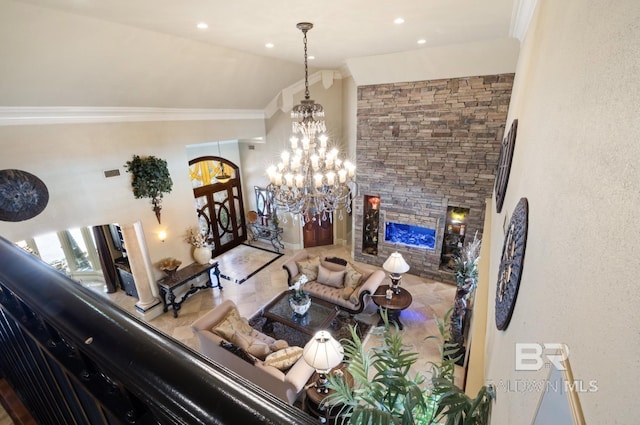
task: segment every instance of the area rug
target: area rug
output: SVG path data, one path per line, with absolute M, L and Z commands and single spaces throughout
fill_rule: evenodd
M 304 347 L 311 338 L 311 336 L 283 324 L 274 322 L 272 332 L 264 332 L 262 328 L 267 319 L 258 313 L 249 319 L 249 323 L 253 328 L 270 336 L 276 339 L 282 339 L 288 342 L 290 346 L 295 346 Z M 335 320 L 327 330 L 331 333 L 333 337 L 339 341 L 343 339 L 351 340 L 350 326 L 355 326 L 358 336 L 363 340 L 371 328 L 371 325 L 357 320 L 346 312 L 341 312 Z
M 241 284 L 281 257 L 283 254 L 260 247 L 242 244 L 219 256 L 215 260 L 219 262 L 220 277 L 234 283 Z

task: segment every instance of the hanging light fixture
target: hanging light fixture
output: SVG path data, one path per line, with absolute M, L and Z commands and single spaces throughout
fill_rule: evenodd
M 226 183 L 231 180 L 231 176 L 225 172 L 224 166 L 221 160 L 217 163 L 219 163 L 219 169 L 216 175 L 215 174 L 215 179 L 220 183 Z M 218 151 L 219 155 L 218 155 L 221 159 L 220 142 L 217 142 Z
M 305 98 L 291 111 L 292 123 L 291 151 L 285 150 L 281 155 L 281 162 L 266 169 L 270 180 L 268 190 L 272 193 L 276 209 L 293 214 L 294 218 L 300 217 L 302 223 L 320 220 L 332 220 L 334 212 L 339 211 L 339 219 L 343 218 L 343 210 L 351 211 L 351 198 L 355 190 L 354 176 L 355 172 L 355 165 L 338 157 L 338 149 L 329 147 L 324 118 L 323 106 L 310 99 L 308 76 L 307 49 L 307 32 L 313 28 L 313 24 L 304 22 L 296 25 L 303 32 L 305 76 Z

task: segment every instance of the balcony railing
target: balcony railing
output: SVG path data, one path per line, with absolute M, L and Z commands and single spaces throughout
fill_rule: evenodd
M 200 355 L 127 313 L 114 304 L 78 284 L 5 239 L 0 238 L 0 369 L 36 421 L 41 424 L 314 424 L 315 420 L 224 367 Z

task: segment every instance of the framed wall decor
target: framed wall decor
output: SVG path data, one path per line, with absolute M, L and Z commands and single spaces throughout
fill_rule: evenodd
M 34 175 L 25 171 L 14 169 L 0 170 L 0 220 L 4 221 L 15 222 L 27 220 L 36 216 L 42 212 L 48 204 L 49 196 L 48 190 L 43 181 Z
M 498 276 L 495 303 L 495 315 L 496 325 L 498 330 L 505 330 L 508 326 L 512 316 L 515 305 L 520 283 L 526 247 L 528 227 L 528 203 L 527 198 L 521 198 L 512 214 L 505 236 Z
M 509 130 L 502 143 L 499 157 L 494 189 L 495 193 L 496 207 L 498 214 L 502 211 L 503 204 L 509 178 L 510 171 L 512 163 L 514 149 L 518 123 L 518 119 L 514 119 Z

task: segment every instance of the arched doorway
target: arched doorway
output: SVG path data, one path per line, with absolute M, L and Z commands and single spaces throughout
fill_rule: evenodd
M 223 158 L 215 156 L 202 156 L 189 161 L 190 176 L 194 193 L 196 207 L 200 228 L 207 233 L 214 257 L 231 249 L 247 240 L 239 167 L 233 163 Z M 225 178 L 220 178 L 223 173 Z

